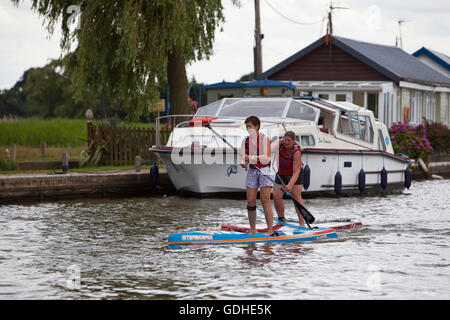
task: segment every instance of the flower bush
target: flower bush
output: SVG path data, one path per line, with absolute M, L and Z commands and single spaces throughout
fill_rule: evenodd
M 424 120 L 425 125 L 427 133 L 427 136 L 432 146 L 435 151 L 443 153 L 450 154 L 450 128 L 443 124 L 442 123 Z
M 405 154 L 412 159 L 417 159 L 421 158 L 425 160 L 433 152 L 433 148 L 430 143 L 428 139 L 425 125 L 421 124 L 414 127 L 408 124 L 400 122 L 395 122 L 389 130 L 390 136 L 395 153 Z

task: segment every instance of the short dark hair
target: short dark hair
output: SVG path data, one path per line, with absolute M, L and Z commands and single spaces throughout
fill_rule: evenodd
M 249 123 L 253 124 L 253 125 L 258 127 L 259 130 L 260 126 L 260 119 L 256 116 L 250 116 L 245 119 L 245 124 Z

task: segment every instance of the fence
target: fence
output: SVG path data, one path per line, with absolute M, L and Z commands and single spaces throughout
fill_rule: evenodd
M 104 127 L 101 125 L 94 125 L 88 122 L 88 140 L 89 152 L 95 153 L 100 147 L 102 151 L 101 159 L 99 163 L 103 165 L 133 165 L 135 162 L 135 158 L 138 154 L 144 161 L 154 159 L 155 157 L 149 148 L 156 144 L 156 128 L 113 127 Z M 168 139 L 171 129 L 162 127 L 159 132 L 160 143 L 165 143 Z

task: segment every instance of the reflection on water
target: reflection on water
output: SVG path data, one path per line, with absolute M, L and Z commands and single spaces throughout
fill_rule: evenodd
M 90 200 L 24 205 L 0 206 L 0 299 L 267 299 L 449 299 L 450 259 L 449 247 L 450 225 L 450 206 L 447 201 L 450 196 L 450 180 L 417 182 L 403 194 L 391 196 L 314 199 L 306 200 L 306 206 L 319 219 L 352 218 L 363 222 L 364 226 L 358 230 L 340 232 L 337 240 L 313 243 L 257 244 L 187 246 L 180 248 L 168 248 L 167 238 L 170 233 L 198 230 L 217 230 L 220 223 L 247 224 L 245 200 L 181 198 L 176 196 L 117 200 Z M 291 204 L 287 202 L 288 218 L 295 219 L 296 215 Z M 264 218 L 260 216 L 260 223 L 264 223 Z

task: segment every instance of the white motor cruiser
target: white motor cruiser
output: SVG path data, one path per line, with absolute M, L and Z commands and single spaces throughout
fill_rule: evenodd
M 261 121 L 260 131 L 273 141 L 284 136 L 285 131 L 294 131 L 301 146 L 305 173 L 304 196 L 320 193 L 343 194 L 400 191 L 411 184 L 411 173 L 409 169 L 409 160 L 394 154 L 388 131 L 385 125 L 375 119 L 371 111 L 348 102 L 334 102 L 313 98 L 296 98 L 226 98 L 201 107 L 193 117 L 176 125 L 164 146 L 157 135 L 157 144 L 150 149 L 158 154 L 167 169 L 170 180 L 177 190 L 203 194 L 231 192 L 244 192 L 246 172 L 240 164 L 239 152 L 243 140 L 248 134 L 244 122 L 245 118 L 251 115 L 259 117 Z M 272 166 L 277 172 L 277 153 L 273 152 Z M 157 130 L 160 125 L 160 121 L 167 117 L 159 117 L 157 121 Z

